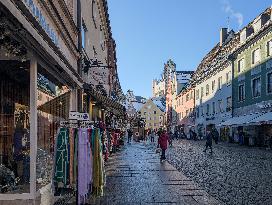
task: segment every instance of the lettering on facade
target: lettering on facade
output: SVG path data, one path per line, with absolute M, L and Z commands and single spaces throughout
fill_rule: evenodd
M 55 31 L 51 28 L 49 24 L 46 20 L 41 10 L 37 7 L 33 1 L 34 0 L 22 0 L 26 6 L 39 23 L 43 29 L 47 34 L 55 45 L 58 47 L 59 47 L 59 45 L 58 36 L 57 36 Z

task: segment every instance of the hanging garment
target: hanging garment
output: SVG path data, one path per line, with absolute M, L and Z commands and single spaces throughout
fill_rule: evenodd
M 100 134 L 99 129 L 96 129 L 95 132 L 94 148 L 93 169 L 93 178 L 94 194 L 98 196 L 103 195 L 104 176 L 104 168 L 103 170 L 104 163 L 103 165 L 102 151 L 101 138 Z
M 78 151 L 78 200 L 79 204 L 81 203 L 85 203 L 89 192 L 90 192 L 91 174 L 91 148 L 90 146 L 88 130 L 84 128 L 80 128 L 82 129 L 79 129 L 79 133 L 78 138 L 79 136 Z
M 70 128 L 69 130 L 70 150 L 70 164 L 69 169 L 70 183 L 71 187 L 74 183 L 74 157 L 75 155 L 74 150 L 75 152 L 74 147 L 75 142 L 74 135 L 75 131 L 74 131 L 75 129 L 74 128 Z
M 54 183 L 55 181 L 57 187 L 66 187 L 68 179 L 69 171 L 68 173 L 69 168 L 68 151 L 69 131 L 67 128 L 60 128 L 56 141 L 57 141 L 56 150 L 55 168 L 54 171 Z

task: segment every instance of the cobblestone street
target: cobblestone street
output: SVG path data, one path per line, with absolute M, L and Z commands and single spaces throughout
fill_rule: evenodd
M 91 204 L 129 205 L 158 204 L 196 205 L 209 204 L 209 205 L 216 204 L 223 204 L 211 197 L 202 189 L 190 179 L 177 170 L 167 162 L 160 163 L 159 156 L 154 150 L 154 145 L 145 145 L 141 143 L 133 143 L 125 146 L 123 150 L 112 157 L 110 161 L 106 164 L 107 183 L 105 192 L 105 196 L 98 199 Z
M 234 204 L 271 205 L 272 203 L 272 151 L 261 149 L 254 147 L 246 147 L 233 144 L 222 144 L 214 145 L 214 154 L 211 155 L 209 152 L 205 153 L 203 151 L 205 143 L 204 141 L 194 141 L 182 140 L 182 141 L 173 141 L 173 147 L 169 149 L 167 157 L 169 162 L 188 177 L 192 179 L 207 191 L 211 195 L 227 204 L 233 205 Z

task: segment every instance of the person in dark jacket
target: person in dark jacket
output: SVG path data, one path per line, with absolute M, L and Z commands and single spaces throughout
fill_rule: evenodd
M 128 131 L 128 142 L 126 143 L 130 143 L 131 141 L 131 139 L 133 135 L 133 132 L 130 128 Z
M 165 154 L 165 152 L 167 148 L 167 143 L 171 141 L 170 140 L 169 135 L 165 132 L 167 131 L 163 131 L 161 135 L 159 136 L 158 141 L 158 148 L 159 146 L 162 150 L 161 161 L 166 159 Z
M 210 130 L 207 130 L 206 143 L 204 151 L 205 153 L 208 148 L 209 147 L 211 151 L 210 153 L 213 153 L 212 148 L 212 142 L 213 136 Z

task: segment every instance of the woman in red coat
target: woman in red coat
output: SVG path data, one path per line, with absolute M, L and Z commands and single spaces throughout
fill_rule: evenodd
M 168 135 L 165 130 L 164 130 L 160 136 L 159 135 L 158 141 L 158 145 L 162 150 L 161 160 L 165 160 L 166 159 L 165 154 L 165 150 L 166 152 L 167 146 L 169 144 L 167 144 L 170 140 Z

